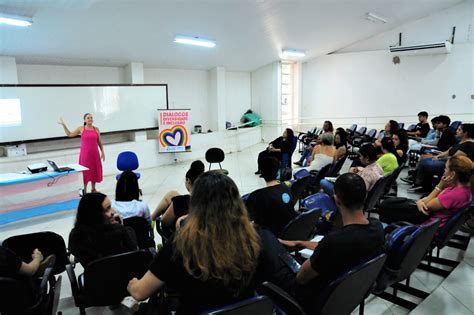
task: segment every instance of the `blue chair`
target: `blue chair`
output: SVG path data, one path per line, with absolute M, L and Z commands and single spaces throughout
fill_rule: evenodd
M 376 286 L 373 293 L 381 298 L 413 311 L 417 304 L 398 297 L 396 292 L 399 290 L 425 300 L 425 298 L 430 294 L 410 286 L 410 277 L 425 256 L 429 249 L 439 225 L 440 220 L 435 220 L 429 224 L 417 226 L 413 225 L 408 225 L 397 228 L 389 235 L 386 244 L 387 259 L 385 264 L 377 279 Z M 393 291 L 391 294 L 385 291 L 387 287 L 392 287 Z M 406 280 L 405 284 L 399 283 Z
M 297 146 L 298 140 L 299 139 L 295 136 L 293 136 L 291 147 L 289 153 L 282 153 L 281 168 L 289 167 L 291 168 L 292 163 L 291 159 L 294 152 Z
M 248 193 L 243 195 L 242 194 L 241 198 L 244 203 L 247 201 L 250 195 L 250 193 Z
M 317 221 L 321 215 L 321 209 L 314 209 L 309 211 L 305 211 L 290 221 L 283 229 L 281 233 L 280 238 L 286 240 L 309 240 L 313 235 L 315 231 L 315 227 Z
M 416 125 L 417 124 L 410 124 L 407 128 L 408 133 L 409 132 L 411 132 L 415 131 Z
M 298 180 L 305 177 L 309 177 L 310 176 L 310 172 L 309 171 L 305 169 L 300 169 L 302 170 L 298 170 L 293 176 L 295 180 Z
M 405 124 L 406 123 L 400 122 L 399 122 L 398 126 L 399 124 L 399 129 L 403 129 Z
M 451 121 L 450 127 L 453 132 L 455 132 L 457 129 L 462 123 L 461 121 L 453 121 L 452 123 Z
M 345 155 L 339 158 L 336 162 L 332 164 L 332 166 L 329 171 L 326 175 L 326 177 L 336 177 L 343 166 L 348 156 L 348 154 L 345 154 Z
M 335 211 L 336 209 L 335 204 L 331 197 L 324 193 L 320 192 L 309 196 L 305 198 L 301 201 L 301 207 L 305 208 L 310 210 L 318 208 L 323 210 L 324 211 Z
M 129 151 L 124 151 L 119 154 L 117 158 L 117 169 L 118 169 L 123 172 L 124 171 L 134 171 L 138 169 L 139 165 L 138 159 L 137 155 L 133 152 Z M 138 179 L 140 178 L 141 174 L 137 172 L 134 172 Z M 120 179 L 121 174 L 117 174 L 116 176 L 116 180 Z
M 293 182 L 290 188 L 292 196 L 293 206 L 298 202 L 303 195 L 310 180 L 310 176 L 306 176 L 301 178 L 300 178 Z M 309 171 L 308 174 L 309 175 Z
M 474 211 L 474 205 L 472 204 L 460 210 L 448 220 L 438 233 L 432 242 L 431 249 L 425 259 L 427 263 L 421 263 L 417 268 L 445 277 L 449 275 L 460 262 L 449 259 L 439 257 L 441 249 L 446 246 L 456 248 L 462 250 L 466 250 L 470 238 L 455 234 L 469 217 L 471 212 Z M 433 263 L 440 264 L 446 266 L 451 267 L 451 270 L 442 269 L 431 265 Z M 432 255 L 434 248 L 437 248 L 437 252 L 436 257 Z
M 272 300 L 268 297 L 264 296 L 255 296 L 233 304 L 215 308 L 211 310 L 199 313 L 202 315 L 245 315 L 249 314 L 270 315 L 274 315 L 274 309 Z
M 348 139 L 350 139 L 354 134 L 357 128 L 357 124 L 352 124 L 350 128 L 346 129 L 346 131 L 348 135 Z
M 363 263 L 348 270 L 336 279 L 314 299 L 314 308 L 306 311 L 311 314 L 322 314 L 326 315 L 333 314 L 350 314 L 360 304 L 359 313 L 363 315 L 364 307 L 364 302 L 385 262 L 386 258 L 386 254 L 381 254 Z M 274 285 L 263 283 L 264 290 L 260 289 L 260 292 L 270 297 L 273 301 L 277 310 L 281 310 L 280 314 L 306 314 L 298 303 L 285 292 Z

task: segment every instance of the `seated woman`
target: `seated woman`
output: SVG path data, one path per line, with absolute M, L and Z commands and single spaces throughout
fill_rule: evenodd
M 124 171 L 121 175 L 116 185 L 115 196 L 115 200 L 112 200 L 112 207 L 118 215 L 119 215 L 123 218 L 135 217 L 136 216 L 145 218 L 151 225 L 151 219 L 149 207 L 145 202 L 139 200 L 139 189 L 138 180 L 135 174 L 131 171 Z
M 309 171 L 318 171 L 325 166 L 329 164 L 333 163 L 336 153 L 336 149 L 333 144 L 334 142 L 334 134 L 327 132 L 329 133 L 324 133 L 320 136 L 321 142 L 319 145 L 314 148 L 312 155 L 309 160 L 309 165 L 306 169 Z
M 161 217 L 162 228 L 163 227 L 167 228 L 165 232 L 166 232 L 168 236 L 175 230 L 176 222 L 179 217 L 183 216 L 188 214 L 189 208 L 190 195 L 192 193 L 193 185 L 195 181 L 204 171 L 204 164 L 200 161 L 194 161 L 191 165 L 185 176 L 185 184 L 186 188 L 190 194 L 182 195 L 176 196 L 171 199 L 171 203 L 165 212 Z
M 448 150 L 436 156 L 428 157 L 421 159 L 417 167 L 416 172 L 413 173 L 414 177 L 402 178 L 402 181 L 413 184 L 409 191 L 414 192 L 424 190 L 432 184 L 433 180 L 433 175 L 441 175 L 445 165 L 447 158 L 454 156 L 467 156 L 469 159 L 474 160 L 474 124 L 470 123 L 466 123 L 459 126 L 456 132 L 456 135 L 460 142 L 454 145 Z
M 123 226 L 121 217 L 116 215 L 110 200 L 106 195 L 97 192 L 87 194 L 82 197 L 78 206 L 75 226 L 71 231 L 69 237 L 68 247 L 70 251 L 84 267 L 92 261 L 102 257 L 137 250 L 138 248 L 135 234 L 132 228 Z
M 155 221 L 160 216 L 165 213 L 165 211 L 169 208 L 172 203 L 173 198 L 181 195 L 178 191 L 174 190 L 172 190 L 165 194 L 165 195 L 159 203 L 155 210 L 153 212 L 151 216 L 152 220 Z M 200 173 L 204 172 L 205 167 L 201 160 L 196 160 L 191 163 L 190 169 L 193 169 L 200 172 Z
M 409 146 L 408 143 L 408 137 L 406 131 L 403 129 L 399 129 L 392 135 L 392 139 L 397 153 L 397 156 L 396 154 L 398 164 L 401 165 L 407 160 L 407 154 Z
M 381 142 L 382 155 L 378 158 L 377 162 L 383 170 L 383 176 L 387 176 L 393 173 L 398 167 L 398 163 L 397 156 L 398 154 L 396 150 L 392 139 L 388 137 L 384 137 Z
M 254 280 L 260 249 L 259 238 L 249 219 L 247 212 L 236 186 L 232 179 L 218 171 L 210 171 L 203 174 L 196 180 L 190 202 L 190 211 L 184 224 L 164 246 L 158 253 L 146 274 L 140 279 L 135 278 L 130 281 L 127 288 L 132 297 L 139 301 L 152 297 L 166 284 L 176 290 L 180 296 L 180 301 L 177 314 L 192 314 L 215 307 L 232 303 L 254 295 Z
M 389 120 L 386 124 L 383 131 L 380 132 L 377 138 L 374 143 L 376 147 L 381 147 L 382 145 L 381 141 L 382 141 L 383 138 L 387 137 L 391 138 L 393 134 L 395 134 L 399 129 L 399 125 L 397 121 L 393 120 Z
M 334 159 L 336 162 L 337 160 L 345 155 L 347 151 L 347 135 L 346 131 L 342 128 L 337 128 L 336 133 L 334 138 L 334 142 L 336 150 L 336 151 Z
M 380 220 L 386 223 L 390 223 L 400 221 L 405 221 L 416 224 L 426 223 L 431 222 L 438 218 L 441 219 L 440 228 L 458 211 L 468 205 L 472 202 L 472 194 L 474 190 L 474 175 L 471 174 L 474 167 L 473 162 L 465 156 L 453 156 L 446 163 L 444 174 L 440 182 L 428 196 L 416 201 L 416 207 L 397 208 L 395 211 L 382 203 L 379 209 Z M 385 203 L 389 202 L 389 198 Z
M 365 183 L 367 191 L 368 192 L 372 189 L 375 184 L 383 175 L 383 171 L 381 167 L 376 163 L 377 159 L 377 150 L 372 143 L 367 143 L 360 148 L 358 152 L 360 161 L 366 167 L 351 167 L 349 172 L 355 173 L 362 177 Z M 320 185 L 324 192 L 330 196 L 334 196 L 334 184 L 326 179 L 320 181 Z
M 294 137 L 293 129 L 287 128 L 283 133 L 282 137 L 279 137 L 270 143 L 268 147 L 263 151 L 259 153 L 258 160 L 259 161 L 263 158 L 268 156 L 272 156 L 276 158 L 281 162 L 282 157 L 282 153 L 290 153 L 292 146 L 292 140 Z M 256 175 L 260 174 L 259 168 L 255 173 Z

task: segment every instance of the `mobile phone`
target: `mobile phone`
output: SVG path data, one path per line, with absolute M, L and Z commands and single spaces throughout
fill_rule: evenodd
M 279 254 L 280 259 L 295 273 L 298 273 L 301 267 L 301 266 L 288 252 L 284 252 Z

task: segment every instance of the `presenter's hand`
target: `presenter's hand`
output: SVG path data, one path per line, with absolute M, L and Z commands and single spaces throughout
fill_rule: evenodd
M 58 122 L 58 124 L 63 125 L 65 125 L 64 121 L 62 117 L 61 116 Z
M 101 153 L 101 160 L 105 162 L 105 154 L 103 153 Z

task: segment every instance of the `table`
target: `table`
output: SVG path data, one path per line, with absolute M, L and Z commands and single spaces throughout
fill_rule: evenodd
M 76 209 L 80 198 L 79 193 L 79 189 L 83 187 L 81 172 L 89 169 L 78 164 L 63 165 L 74 169 L 74 171 L 64 172 L 59 172 L 49 171 L 33 174 L 26 172 L 17 172 L 0 174 L 0 225 L 58 212 L 72 209 Z

